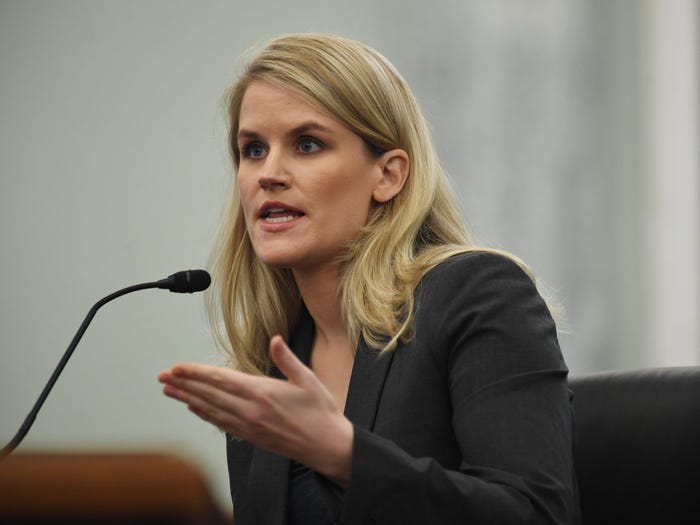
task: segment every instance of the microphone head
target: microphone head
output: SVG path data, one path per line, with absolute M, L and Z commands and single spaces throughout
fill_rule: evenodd
M 211 280 L 209 273 L 204 270 L 198 269 L 177 272 L 158 282 L 158 288 L 164 288 L 176 293 L 190 293 L 203 291 L 209 287 Z

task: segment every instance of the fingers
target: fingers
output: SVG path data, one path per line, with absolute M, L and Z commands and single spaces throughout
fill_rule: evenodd
M 221 382 L 216 375 L 202 375 L 204 370 L 210 367 L 191 367 L 191 364 L 182 364 L 160 373 L 158 379 L 164 384 L 163 393 L 167 396 L 185 404 L 190 411 L 202 419 L 225 431 L 240 428 L 244 415 L 250 411 L 250 400 L 227 392 L 233 388 L 221 388 L 215 385 Z
M 168 396 L 187 402 L 196 397 L 204 399 L 213 404 L 223 404 L 228 403 L 246 390 L 244 383 L 250 379 L 244 374 L 234 371 L 210 366 L 191 363 L 176 364 L 171 370 L 166 370 L 160 373 L 158 377 L 159 381 L 165 385 L 164 392 Z
M 303 384 L 316 379 L 315 376 L 308 367 L 303 364 L 291 350 L 280 335 L 274 335 L 270 342 L 270 355 L 273 362 L 289 381 L 296 384 Z
M 187 404 L 191 408 L 200 405 L 204 402 L 208 404 L 221 404 L 220 392 L 205 383 L 183 379 L 179 379 L 175 377 L 170 377 L 166 380 L 160 382 L 164 382 L 163 393 L 167 396 Z
M 220 367 L 196 363 L 182 363 L 174 365 L 170 370 L 163 370 L 158 376 L 158 380 L 162 383 L 176 385 L 200 383 L 236 395 L 240 395 L 248 388 L 251 383 L 251 376 L 238 371 Z
M 236 380 L 240 374 L 231 374 L 227 372 L 236 372 L 205 365 L 201 365 L 193 363 L 176 364 L 172 369 L 162 371 L 158 376 L 158 380 L 165 385 L 163 391 L 166 396 L 176 399 L 192 407 L 201 405 L 200 401 L 213 406 L 235 407 L 237 398 L 235 393 L 242 388 Z

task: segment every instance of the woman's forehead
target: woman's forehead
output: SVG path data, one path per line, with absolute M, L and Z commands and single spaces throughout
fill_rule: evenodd
M 331 128 L 337 126 L 348 127 L 329 111 L 317 103 L 311 101 L 309 96 L 301 94 L 298 90 L 283 85 L 259 80 L 250 83 L 243 95 L 238 117 L 238 127 L 237 134 L 248 131 L 257 126 L 275 123 L 297 126 L 307 125 L 307 121 L 319 127 Z

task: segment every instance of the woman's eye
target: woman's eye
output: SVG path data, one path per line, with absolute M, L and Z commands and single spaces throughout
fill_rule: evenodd
M 319 142 L 313 139 L 305 137 L 299 140 L 298 146 L 300 153 L 313 153 L 318 151 L 322 149 L 322 148 Z
M 266 149 L 261 143 L 252 143 L 248 145 L 243 148 L 242 153 L 245 157 L 253 159 L 259 159 L 264 157 L 266 153 Z

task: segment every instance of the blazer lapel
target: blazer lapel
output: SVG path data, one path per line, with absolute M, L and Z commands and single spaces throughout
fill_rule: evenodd
M 351 376 L 345 410 L 346 417 L 356 425 L 369 430 L 373 428 L 381 394 L 389 368 L 393 359 L 394 352 L 386 352 L 381 354 L 376 350 L 369 347 L 362 337 L 359 342 Z
M 250 502 L 250 513 L 253 518 L 250 522 L 255 523 L 275 525 L 285 525 L 287 518 L 287 496 L 290 461 L 286 458 L 259 448 L 255 447 L 253 453 L 248 484 L 248 494 L 254 495 L 254 500 Z

